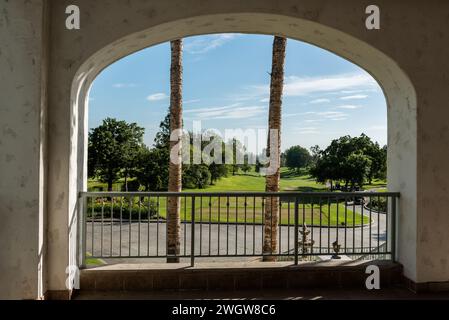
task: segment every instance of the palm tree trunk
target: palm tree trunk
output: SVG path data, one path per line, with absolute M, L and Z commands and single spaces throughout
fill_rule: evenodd
M 182 39 L 171 41 L 171 59 L 170 82 L 171 89 L 170 104 L 170 132 L 180 129 L 182 129 L 182 46 Z M 181 225 L 180 222 L 180 197 L 169 197 L 167 207 L 167 262 L 176 264 L 179 260 L 180 248 Z M 174 159 L 170 159 L 169 170 L 168 192 L 180 192 L 182 189 L 182 175 L 181 148 L 179 148 L 177 163 L 174 163 Z M 178 144 L 181 144 L 181 141 L 170 141 L 170 151 Z
M 270 132 L 268 140 L 267 150 L 270 158 L 270 166 L 275 168 L 267 172 L 266 181 L 266 192 L 279 192 L 280 173 L 281 117 L 282 101 L 284 78 L 284 71 L 286 44 L 287 40 L 282 37 L 275 36 L 273 44 L 272 66 L 270 90 L 269 119 L 269 128 Z M 269 255 L 278 253 L 278 231 L 279 209 L 279 197 L 268 197 L 266 201 L 264 217 L 264 241 L 263 252 L 264 254 L 263 261 L 275 261 L 277 256 Z M 277 138 L 277 143 L 272 143 L 271 138 Z M 270 133 L 274 131 L 274 136 Z

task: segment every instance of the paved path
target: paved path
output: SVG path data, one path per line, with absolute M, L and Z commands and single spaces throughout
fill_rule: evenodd
M 164 255 L 165 251 L 166 231 L 166 224 L 162 222 L 122 223 L 105 221 L 102 228 L 100 222 L 89 222 L 87 228 L 87 251 L 97 256 L 102 256 L 109 262 L 107 256 L 130 256 L 132 257 L 118 260 L 114 259 L 115 262 L 128 261 L 143 261 L 139 257 Z M 207 258 L 207 261 L 218 261 L 222 259 L 229 261 L 253 260 L 258 257 L 238 257 L 238 255 L 261 255 L 263 229 L 261 225 L 223 224 L 196 223 L 195 228 L 195 255 L 211 255 L 215 256 L 226 255 L 235 256 L 224 258 L 217 257 Z M 370 247 L 374 249 L 387 240 L 386 231 L 392 223 L 387 223 L 385 214 L 379 214 L 371 212 L 371 224 L 364 227 L 351 228 L 337 227 L 310 227 L 310 237 L 315 241 L 314 252 L 323 254 L 323 256 L 333 254 L 332 243 L 338 240 L 342 252 L 351 252 L 354 247 L 357 253 L 363 247 L 366 251 Z M 280 251 L 285 253 L 294 249 L 294 226 L 281 226 L 279 230 L 279 243 Z M 181 255 L 190 255 L 191 239 L 191 223 L 182 225 Z M 361 206 L 356 206 L 356 212 L 362 213 Z M 364 209 L 363 214 L 370 217 L 369 211 Z M 94 236 L 94 241 L 92 250 L 92 227 Z

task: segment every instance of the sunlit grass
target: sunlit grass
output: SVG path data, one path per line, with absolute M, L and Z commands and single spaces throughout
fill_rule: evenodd
M 199 195 L 195 201 L 195 220 L 204 222 L 221 223 L 263 223 L 264 207 L 270 198 L 263 201 L 261 197 L 253 198 L 237 197 L 207 197 Z M 368 223 L 369 219 L 353 211 L 352 205 L 345 205 L 344 201 L 326 203 L 327 199 L 314 198 L 313 204 L 309 198 L 305 204 L 299 204 L 299 223 L 302 224 L 304 220 L 307 225 L 352 226 L 357 226 Z M 261 192 L 265 191 L 265 177 L 261 176 L 254 172 L 246 174 L 239 174 L 222 178 L 214 184 L 202 189 L 184 189 L 183 192 L 195 192 L 199 193 L 210 192 L 231 192 L 246 191 Z M 291 171 L 286 168 L 281 168 L 280 191 L 319 192 L 329 191 L 325 185 L 316 183 L 314 179 L 307 174 Z M 294 218 L 294 199 L 281 199 L 280 223 L 284 225 L 293 224 Z M 181 221 L 191 221 L 192 213 L 192 201 L 191 197 L 181 198 Z M 160 218 L 164 219 L 166 215 L 166 197 L 153 197 L 151 200 L 156 207 Z M 375 189 L 379 191 L 386 191 L 386 181 L 373 180 L 372 184 L 366 185 L 365 189 Z M 106 190 L 106 184 L 89 180 L 89 189 L 101 187 Z M 114 190 L 120 190 L 123 180 L 114 185 Z M 148 202 L 148 198 L 142 202 Z

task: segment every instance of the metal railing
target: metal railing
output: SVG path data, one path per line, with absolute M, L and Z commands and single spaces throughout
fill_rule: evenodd
M 281 192 L 277 193 L 257 192 L 222 192 L 216 193 L 184 192 L 180 193 L 162 192 L 80 192 L 81 207 L 79 223 L 81 267 L 85 265 L 86 257 L 108 260 L 112 259 L 169 258 L 166 248 L 167 234 L 166 223 L 168 198 L 175 197 L 180 199 L 180 209 L 181 229 L 179 243 L 179 251 L 174 257 L 181 259 L 190 259 L 192 266 L 197 258 L 206 258 L 219 261 L 221 258 L 241 260 L 268 255 L 284 259 L 291 259 L 297 264 L 299 260 L 334 258 L 343 256 L 357 258 L 369 255 L 370 258 L 395 259 L 395 236 L 398 192 L 357 192 L 349 193 L 337 192 L 325 193 Z M 273 252 L 263 252 L 265 213 L 267 206 L 272 208 L 274 203 L 277 208 L 279 221 L 271 220 L 268 224 L 277 228 L 276 239 L 271 238 L 273 233 L 267 235 L 270 242 L 277 242 L 277 250 Z

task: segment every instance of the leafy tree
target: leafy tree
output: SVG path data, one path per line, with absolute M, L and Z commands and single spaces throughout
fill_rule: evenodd
M 155 148 L 151 149 L 145 148 L 140 151 L 140 152 L 137 158 L 138 166 L 137 165 L 136 176 L 137 180 L 140 184 L 140 185 L 144 186 L 146 191 L 156 191 L 167 190 L 168 182 L 168 167 L 167 162 L 168 154 L 168 150 L 164 149 Z
M 229 170 L 229 166 L 225 164 L 225 155 L 226 145 L 225 143 L 220 136 L 215 136 L 213 137 L 214 141 L 216 139 L 216 143 L 222 144 L 221 145 L 221 163 L 212 162 L 209 166 L 209 170 L 211 174 L 211 184 L 213 184 L 220 178 L 228 176 Z M 215 151 L 213 151 L 210 155 L 211 157 L 215 157 Z M 217 159 L 219 158 L 218 156 Z
M 141 151 L 141 150 L 146 148 L 143 143 L 144 128 L 139 127 L 134 123 L 129 125 L 129 135 L 128 142 L 123 145 L 123 167 L 120 175 L 124 178 L 125 191 L 128 191 L 128 179 L 133 176 L 135 176 L 135 171 L 138 164 L 138 155 Z
M 298 171 L 302 168 L 303 168 L 310 164 L 312 158 L 308 150 L 298 145 L 299 146 L 293 146 L 285 151 L 285 165 L 289 168 Z
M 369 158 L 370 158 L 371 162 L 371 166 L 369 171 L 367 175 L 368 181 L 371 185 L 373 178 L 380 179 L 386 179 L 386 172 L 387 166 L 386 168 L 387 158 L 387 145 L 381 148 L 378 143 L 374 143 L 369 148 L 366 153 Z
M 188 187 L 202 189 L 206 187 L 210 183 L 211 175 L 207 166 L 203 164 L 195 164 L 186 166 L 183 173 L 183 185 Z
M 260 169 L 262 168 L 262 165 L 259 159 L 259 157 L 256 157 L 255 171 L 256 173 L 260 173 Z
M 286 153 L 284 152 L 285 153 L 281 153 L 280 158 L 280 165 L 281 167 L 285 167 L 287 166 L 286 164 L 287 160 L 286 157 Z
M 169 149 L 170 141 L 170 112 L 168 112 L 168 113 L 162 122 L 161 122 L 159 127 L 160 129 L 156 134 L 154 141 L 154 144 L 156 148 L 161 149 Z
M 311 162 L 312 164 L 316 164 L 317 160 L 319 159 L 320 153 L 321 151 L 319 146 L 317 145 L 310 147 L 311 155 Z
M 238 163 L 240 159 L 244 159 L 245 152 L 245 148 L 243 144 L 238 140 L 234 137 L 232 140 L 228 142 L 228 144 L 227 148 L 233 151 L 233 157 L 231 166 L 232 174 L 233 176 L 237 174 L 242 165 L 242 163 Z
M 351 190 L 354 190 L 356 186 L 362 186 L 367 175 L 370 169 L 371 161 L 369 157 L 361 153 L 351 153 L 347 158 L 343 165 L 345 166 L 343 170 L 347 173 L 345 177 L 346 188 L 347 190 L 349 182 L 351 186 Z
M 246 155 L 244 157 L 244 162 L 241 166 L 241 170 L 246 174 L 251 170 L 251 165 L 249 163 L 249 157 L 250 156 Z
M 336 166 L 335 157 L 332 157 L 325 153 L 325 151 L 321 151 L 320 156 L 316 161 L 316 163 L 310 168 L 309 172 L 311 176 L 315 178 L 318 183 L 325 183 L 329 181 L 331 185 L 331 191 L 333 188 L 333 181 L 338 179 L 337 170 L 338 170 Z
M 380 149 L 381 151 L 379 155 L 379 164 L 372 164 L 378 166 L 378 171 L 376 172 L 374 177 L 378 179 L 385 180 L 387 177 L 387 147 L 386 145 Z
M 211 163 L 208 167 L 209 171 L 211 175 L 210 179 L 210 183 L 213 184 L 219 179 L 228 175 L 228 169 L 226 165 L 225 164 L 221 164 Z
M 108 183 L 108 191 L 112 191 L 112 185 L 120 176 L 120 174 L 124 174 L 127 178 L 133 164 L 131 160 L 135 157 L 138 151 L 143 145 L 143 139 L 144 129 L 140 127 L 135 123 L 130 124 L 124 121 L 119 121 L 112 118 L 106 118 L 99 127 L 92 129 L 89 135 L 88 150 L 90 167 L 88 171 L 91 176 L 98 176 L 100 181 Z
M 373 142 L 367 135 L 363 134 L 357 137 L 344 136 L 334 140 L 331 143 L 325 150 L 320 151 L 319 148 L 314 148 L 314 163 L 310 171 L 311 175 L 319 182 L 324 183 L 329 181 L 333 190 L 333 184 L 343 181 L 347 190 L 350 185 L 353 190 L 356 186 L 362 186 L 365 180 L 371 182 L 372 178 L 380 178 L 385 177 L 386 167 L 386 147 L 380 148 L 378 144 Z
M 157 159 L 161 161 L 159 164 L 161 172 L 165 172 L 168 170 L 169 152 L 170 126 L 170 115 L 169 113 L 160 124 L 160 129 L 156 136 L 154 141 L 155 149 L 161 150 Z M 209 166 L 205 166 L 209 172 L 208 183 L 212 184 L 222 177 L 227 176 L 228 172 L 228 167 L 225 163 L 225 144 L 219 135 L 211 135 L 209 141 L 202 141 L 201 147 L 202 151 L 208 143 L 214 139 L 218 139 L 218 142 L 222 144 L 222 150 L 221 163 L 212 162 Z M 199 178 L 199 171 L 204 177 L 204 168 L 191 167 L 191 165 L 183 164 L 182 168 L 183 182 L 191 188 L 195 188 L 204 183 L 204 179 Z M 194 136 L 193 132 L 189 132 L 190 140 L 188 145 L 183 145 L 183 149 L 189 149 L 191 158 L 193 158 L 193 144 Z M 159 178 L 161 187 L 166 189 L 165 179 Z M 165 157 L 167 165 L 167 169 L 166 170 L 163 164 L 162 157 Z M 215 150 L 210 155 L 213 159 Z M 165 173 L 161 173 L 162 176 Z

